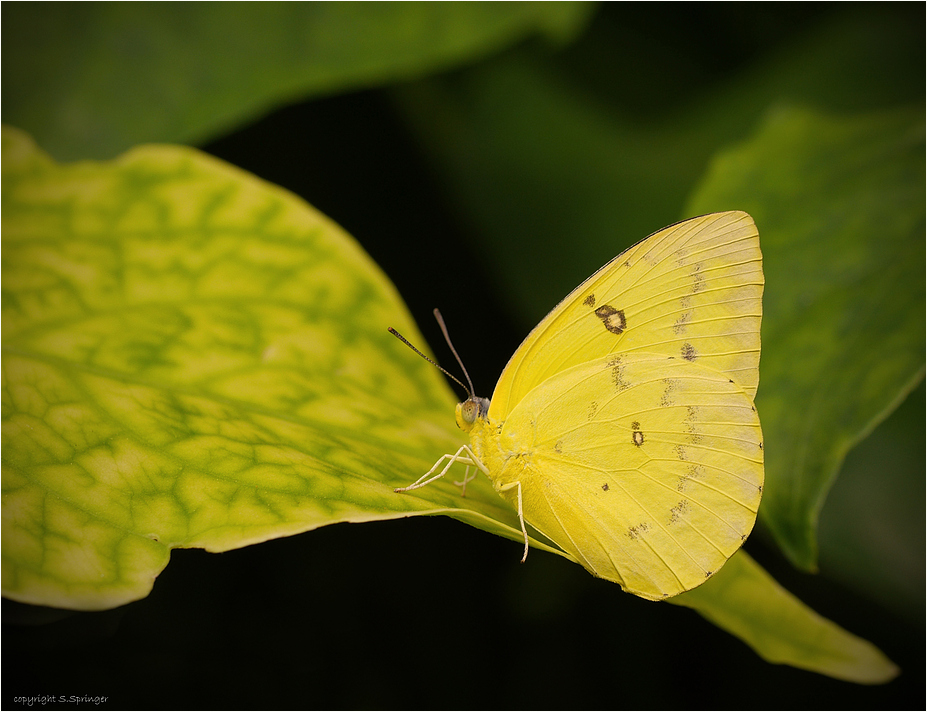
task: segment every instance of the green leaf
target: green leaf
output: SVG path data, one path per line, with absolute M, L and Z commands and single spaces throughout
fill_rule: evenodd
M 4 119 L 28 130 L 59 159 L 108 158 L 140 142 L 196 142 L 255 118 L 282 103 L 301 98 L 371 87 L 412 78 L 474 60 L 537 33 L 562 42 L 576 33 L 588 17 L 592 6 L 586 3 L 188 3 L 173 5 L 154 3 L 19 4 L 5 9 L 2 28 Z
M 905 110 L 854 117 L 831 117 L 807 110 L 784 109 L 772 113 L 753 139 L 719 157 L 687 208 L 691 215 L 735 206 L 752 214 L 760 230 L 766 276 L 760 389 L 756 398 L 765 433 L 767 481 L 760 516 L 794 564 L 813 571 L 817 561 L 816 524 L 827 493 L 848 451 L 885 419 L 924 376 L 925 304 L 924 114 L 922 110 Z
M 113 162 L 55 165 L 20 131 L 3 128 L 3 595 L 23 602 L 78 609 L 102 609 L 146 596 L 176 546 L 221 551 L 326 525 L 442 512 L 521 541 L 517 518 L 484 478 L 469 485 L 466 500 L 450 482 L 429 489 L 426 496 L 393 494 L 392 488 L 414 481 L 442 453 L 455 451 L 463 440 L 452 419 L 455 400 L 436 369 L 413 355 L 385 330 L 391 324 L 421 345 L 425 344 L 390 282 L 344 232 L 295 196 L 191 149 L 162 146 L 138 148 Z
M 693 608 L 710 621 L 744 641 L 769 662 L 794 666 L 852 682 L 874 684 L 886 683 L 898 675 L 899 669 L 872 644 L 844 630 L 832 622 L 818 615 L 785 590 L 742 549 L 736 553 L 715 576 L 697 588 L 673 598 L 668 602 Z

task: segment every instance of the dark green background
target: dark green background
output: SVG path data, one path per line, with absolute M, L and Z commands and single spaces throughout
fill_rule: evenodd
M 814 708 L 900 708 L 924 705 L 924 601 L 888 603 L 842 575 L 855 549 L 825 509 L 822 516 L 822 572 L 815 576 L 797 572 L 758 534 L 746 547 L 783 585 L 820 613 L 877 645 L 904 670 L 900 678 L 886 686 L 862 687 L 762 661 L 749 648 L 688 610 L 633 598 L 560 558 L 534 551 L 520 566 L 519 546 L 441 517 L 357 525 L 341 525 L 220 555 L 178 550 L 147 599 L 110 612 L 73 614 L 42 611 L 4 601 L 4 709 L 19 695 L 106 695 L 109 708 Z M 425 80 L 394 89 L 370 90 L 292 105 L 201 147 L 219 157 L 296 192 L 353 234 L 393 279 L 437 354 L 449 362 L 429 312 L 442 308 L 479 392 L 488 395 L 507 359 L 532 324 L 508 304 L 494 281 L 473 226 L 462 218 L 408 116 L 408 104 L 435 86 Z M 810 33 L 822 34 L 852 11 L 841 5 L 607 5 L 600 8 L 582 37 L 562 51 L 532 40 L 484 62 L 537 61 L 642 126 L 748 67 L 784 53 Z M 843 515 L 897 517 L 897 502 L 909 503 L 896 531 L 914 539 L 921 565 L 909 574 L 924 579 L 924 385 L 851 456 L 831 496 Z M 924 5 L 865 7 L 874 19 L 860 41 L 912 56 L 909 76 L 896 76 L 876 103 L 924 102 Z M 669 184 L 663 206 L 642 206 L 642 214 L 667 218 L 641 227 L 626 243 L 679 218 L 685 194 Z M 884 483 L 865 478 L 886 456 L 875 444 L 896 438 L 901 444 Z M 478 67 L 451 71 L 436 80 L 446 87 L 464 87 Z M 853 91 L 835 87 L 828 105 L 853 108 Z M 847 66 L 849 88 L 863 70 Z M 564 263 L 570 263 L 574 246 L 564 245 Z M 531 253 L 524 254 L 525 271 L 535 267 Z M 797 73 L 816 71 L 796 62 Z

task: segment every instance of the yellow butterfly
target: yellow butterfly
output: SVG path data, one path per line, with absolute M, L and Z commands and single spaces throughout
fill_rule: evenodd
M 470 445 L 442 457 L 422 479 L 396 492 L 413 490 L 444 476 L 455 462 L 476 467 L 490 478 L 496 491 L 517 509 L 528 553 L 526 521 L 594 575 L 618 583 L 624 590 L 654 601 L 690 590 L 712 576 L 741 545 L 754 527 L 764 479 L 762 431 L 753 401 L 757 387 L 764 278 L 758 232 L 750 215 L 735 210 L 689 219 L 657 232 L 611 260 L 560 302 L 531 332 L 504 368 L 491 400 L 471 395 L 456 407 L 457 425 L 470 434 Z

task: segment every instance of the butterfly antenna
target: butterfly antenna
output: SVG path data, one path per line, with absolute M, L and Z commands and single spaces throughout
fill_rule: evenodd
M 469 385 L 469 395 L 473 398 L 475 394 L 472 382 L 462 360 L 458 354 L 452 343 L 446 326 L 442 316 L 439 310 L 436 307 L 433 312 L 449 347 L 461 368 L 466 378 Z
M 466 390 L 467 386 L 449 372 L 419 350 L 397 331 L 391 327 L 387 327 L 389 332 L 399 339 L 416 353 L 430 363 L 436 367 L 446 375 Z M 472 383 L 469 393 L 472 396 Z M 444 330 L 443 322 L 439 322 Z M 446 338 L 448 333 L 444 329 Z M 467 378 L 469 382 L 469 376 Z

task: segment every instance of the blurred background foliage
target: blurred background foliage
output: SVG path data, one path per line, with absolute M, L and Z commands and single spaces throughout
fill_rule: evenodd
M 761 144 L 779 117 L 801 115 L 836 127 L 821 134 L 824 147 L 851 122 L 898 122 L 898 137 L 920 131 L 919 161 L 906 174 L 923 211 L 924 6 L 920 4 L 591 5 L 578 3 L 16 4 L 3 8 L 2 120 L 29 131 L 58 160 L 108 158 L 140 142 L 188 142 L 303 196 L 355 236 L 396 283 L 439 356 L 443 352 L 430 309 L 441 307 L 479 391 L 488 394 L 509 356 L 530 327 L 576 284 L 622 249 L 719 195 L 747 201 L 707 209 L 746 209 L 776 228 L 771 203 L 750 204 L 752 179 L 718 191 L 718 166 Z M 65 616 L 5 603 L 6 671 L 37 692 L 113 695 L 120 706 L 587 707 L 805 706 L 820 698 L 835 706 L 898 707 L 924 688 L 924 387 L 916 376 L 883 397 L 885 420 L 868 415 L 833 457 L 850 452 L 821 510 L 819 538 L 785 547 L 793 561 L 819 574 L 801 573 L 786 561 L 765 526 L 746 547 L 783 585 L 819 612 L 876 644 L 904 669 L 887 687 L 865 688 L 763 663 L 742 644 L 684 610 L 641 602 L 556 557 L 537 554 L 529 567 L 514 566 L 514 545 L 442 518 L 335 527 L 222 555 L 178 550 L 148 599 L 112 612 Z M 902 307 L 921 317 L 913 335 L 923 344 L 923 286 L 916 282 L 890 282 Z M 786 196 L 775 208 L 805 207 L 834 179 L 809 161 L 807 195 Z M 895 261 L 923 264 L 923 212 L 913 222 L 917 242 L 892 243 Z M 879 359 L 878 313 L 861 309 L 876 327 L 856 362 Z M 808 264 L 806 279 L 841 279 L 842 273 Z M 807 259 L 843 258 L 842 243 L 830 243 Z M 841 159 L 813 146 L 809 154 L 824 163 Z M 824 471 L 819 496 L 826 493 L 832 476 Z

